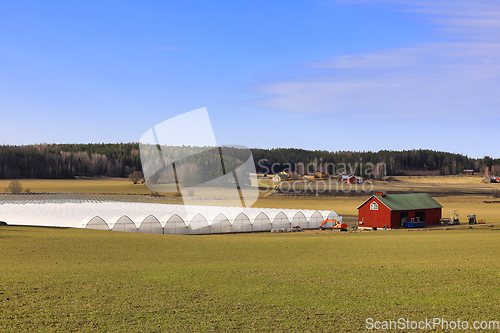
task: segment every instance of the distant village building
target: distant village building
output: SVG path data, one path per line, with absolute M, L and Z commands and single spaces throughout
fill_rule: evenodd
M 343 175 L 342 178 L 343 183 L 352 184 L 357 184 L 358 182 L 358 178 L 356 176 L 352 175 Z
M 462 174 L 467 176 L 471 176 L 474 175 L 474 170 L 472 169 L 466 169 L 462 171 Z
M 285 180 L 287 180 L 289 176 L 288 174 L 284 172 L 280 172 L 280 173 L 274 175 L 272 179 L 274 183 L 275 182 L 279 182 Z

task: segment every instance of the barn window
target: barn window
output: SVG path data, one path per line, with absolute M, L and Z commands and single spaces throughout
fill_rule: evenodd
M 370 210 L 378 210 L 378 205 L 375 201 L 371 203 L 370 206 Z

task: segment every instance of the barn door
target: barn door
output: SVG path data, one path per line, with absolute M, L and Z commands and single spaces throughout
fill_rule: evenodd
M 400 226 L 403 227 L 405 226 L 405 222 L 409 221 L 408 220 L 408 212 L 401 212 L 400 215 Z

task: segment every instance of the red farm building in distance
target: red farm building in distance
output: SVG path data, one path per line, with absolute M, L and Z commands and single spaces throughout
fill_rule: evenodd
M 439 225 L 442 214 L 442 206 L 428 194 L 424 193 L 408 194 L 397 194 L 387 195 L 381 192 L 375 194 L 358 207 L 358 227 L 363 228 L 386 228 L 390 229 L 408 226 L 406 222 L 419 223 L 423 226 L 430 225 Z

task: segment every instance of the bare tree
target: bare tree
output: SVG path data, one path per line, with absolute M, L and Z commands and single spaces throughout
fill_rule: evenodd
M 10 182 L 6 190 L 11 193 L 21 193 L 22 191 L 22 187 L 20 182 L 16 180 L 14 180 Z
M 136 171 L 130 174 L 129 174 L 128 178 L 135 184 L 136 184 L 145 177 L 141 171 Z

